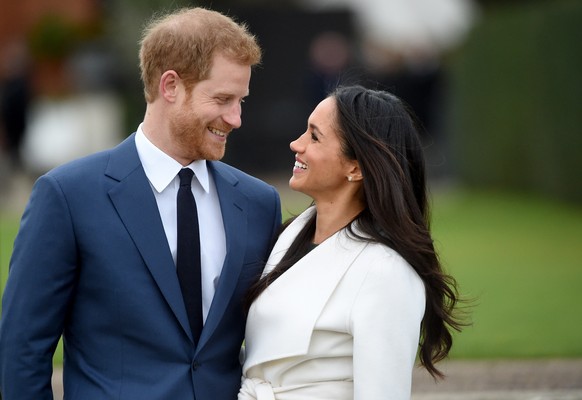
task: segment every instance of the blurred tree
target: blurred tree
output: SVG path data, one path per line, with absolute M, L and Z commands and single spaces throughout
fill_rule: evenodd
M 582 95 L 582 80 L 579 72 L 582 68 L 582 52 L 578 51 L 578 38 L 582 36 L 582 2 L 575 0 L 558 0 L 550 2 L 531 2 L 519 5 L 513 4 L 488 10 L 464 47 L 450 60 L 452 89 L 451 114 L 448 120 L 459 178 L 466 184 L 535 192 L 559 198 L 582 202 L 582 184 L 579 177 L 582 166 L 582 159 L 578 153 L 582 146 L 580 102 Z
M 142 84 L 140 78 L 138 53 L 141 32 L 143 27 L 153 16 L 179 8 L 193 5 L 193 1 L 181 0 L 174 0 L 170 3 L 166 0 L 124 0 L 122 1 L 105 1 L 104 6 L 104 11 L 106 15 L 105 29 L 108 40 L 117 61 L 116 66 L 119 77 L 119 88 L 125 104 L 125 128 L 127 133 L 133 132 L 142 120 L 145 109 L 145 103 Z

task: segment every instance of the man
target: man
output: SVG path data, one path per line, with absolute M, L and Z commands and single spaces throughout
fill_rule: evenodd
M 0 330 L 0 383 L 3 400 L 52 399 L 51 387 L 52 357 L 61 333 L 64 341 L 64 390 L 66 399 L 175 400 L 234 400 L 240 384 L 239 354 L 243 337 L 245 316 L 241 302 L 249 285 L 259 277 L 281 221 L 280 200 L 275 188 L 218 161 L 224 155 L 227 136 L 241 125 L 241 103 L 247 95 L 252 66 L 260 62 L 260 50 L 253 35 L 226 16 L 203 8 L 185 9 L 151 22 L 141 41 L 140 63 L 147 107 L 144 120 L 136 132 L 117 147 L 56 168 L 37 181 L 24 214 L 15 245 L 3 301 L 3 315 Z M 194 196 L 199 220 L 203 330 L 198 338 L 185 298 L 187 289 L 195 284 L 179 279 L 177 218 L 178 173 L 186 167 L 196 174 L 186 182 Z

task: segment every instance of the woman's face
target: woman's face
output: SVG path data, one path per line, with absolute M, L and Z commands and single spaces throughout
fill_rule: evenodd
M 322 201 L 332 201 L 345 191 L 350 183 L 348 177 L 356 161 L 349 160 L 342 154 L 340 138 L 336 128 L 336 103 L 334 98 L 328 97 L 315 108 L 308 120 L 307 131 L 298 138 L 290 143 L 291 150 L 296 153 L 293 174 L 289 184 L 292 189 L 303 193 L 313 198 L 315 202 Z

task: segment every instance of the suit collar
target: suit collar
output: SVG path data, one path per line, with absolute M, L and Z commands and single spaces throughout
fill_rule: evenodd
M 105 175 L 117 181 L 121 181 L 137 169 L 141 168 L 141 164 L 135 145 L 135 132 L 113 149 L 111 151 L 109 161 L 106 167 Z
M 237 187 L 239 181 L 222 162 L 208 161 L 209 171 L 213 176 L 218 194 L 224 225 L 227 252 L 215 294 L 201 336 L 198 351 L 202 348 L 212 335 L 221 320 L 234 293 L 243 265 L 244 256 L 247 243 L 247 237 L 239 233 L 247 231 L 247 209 L 248 199 Z
M 146 265 L 164 297 L 183 328 L 191 339 L 188 320 L 172 258 L 167 242 L 157 206 L 151 187 L 141 164 L 136 148 L 134 133 L 112 151 L 105 174 L 119 183 L 110 190 L 109 195 L 126 228 L 133 239 Z M 227 253 L 211 307 L 203 329 L 198 348 L 198 352 L 209 339 L 221 320 L 234 292 L 242 268 L 247 238 L 239 232 L 246 232 L 248 198 L 237 189 L 238 179 L 220 162 L 208 162 L 209 173 L 213 175 L 219 198 L 224 223 Z
M 135 135 L 132 135 L 112 150 L 105 174 L 118 182 L 109 192 L 110 198 L 119 215 L 157 285 L 184 330 L 190 335 L 190 329 L 173 261 L 155 199 L 151 187 L 143 169 L 135 145 Z

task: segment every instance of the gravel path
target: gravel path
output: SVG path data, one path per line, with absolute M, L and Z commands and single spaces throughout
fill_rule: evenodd
M 448 376 L 445 380 L 437 383 L 422 369 L 415 370 L 413 380 L 413 400 L 582 400 L 582 359 L 550 359 L 548 360 L 514 360 L 492 361 L 448 361 L 441 364 L 442 370 Z
M 549 360 L 534 360 L 470 361 L 449 361 L 441 363 L 440 367 L 447 376 L 445 380 L 437 383 L 422 369 L 415 369 L 413 379 L 413 391 L 412 400 L 582 400 L 582 359 L 553 359 Z M 56 400 L 62 400 L 61 370 L 56 370 L 53 379 L 53 386 Z

